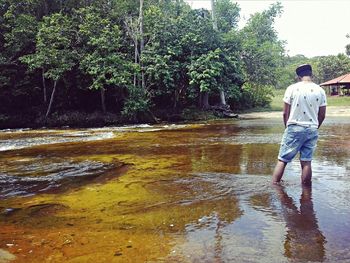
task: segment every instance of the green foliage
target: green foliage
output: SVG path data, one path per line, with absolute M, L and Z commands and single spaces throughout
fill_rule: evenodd
M 8 31 L 4 35 L 5 44 L 4 46 L 7 50 L 7 54 L 12 60 L 28 52 L 31 52 L 35 44 L 35 38 L 37 31 L 37 27 L 38 23 L 35 17 L 29 14 L 21 14 L 16 17 L 8 11 L 4 17 L 6 18 L 7 22 Z
M 237 3 L 233 3 L 232 1 L 228 0 L 220 0 L 215 2 L 215 9 L 217 17 L 218 29 L 221 32 L 226 33 L 236 28 L 239 20 L 239 15 L 240 9 Z
M 129 96 L 125 102 L 124 105 L 122 112 L 122 116 L 131 121 L 133 121 L 137 122 L 143 119 L 145 119 L 145 117 L 149 111 L 149 102 L 143 91 L 134 87 L 130 87 L 129 92 Z
M 346 74 L 350 72 L 350 58 L 348 57 L 344 54 L 340 54 L 336 56 L 334 56 L 320 57 L 317 62 L 317 72 L 316 77 L 318 78 L 319 82 L 324 82 L 342 75 Z
M 121 33 L 118 25 L 114 25 L 109 19 L 102 18 L 96 11 L 94 8 L 86 8 L 78 10 L 77 14 L 79 18 L 79 30 L 78 32 L 81 43 L 80 44 L 84 46 L 80 50 L 80 66 L 83 71 L 91 76 L 93 80 L 90 88 L 97 89 L 101 89 L 108 85 L 114 85 L 125 86 L 129 84 L 131 76 L 130 72 L 131 68 L 131 63 L 126 63 L 126 55 L 119 51 L 121 50 L 120 37 Z
M 245 73 L 245 77 L 248 82 L 261 85 L 274 85 L 277 83 L 278 75 L 278 70 L 282 65 L 284 53 L 283 42 L 279 41 L 275 30 L 273 27 L 274 20 L 282 11 L 282 6 L 278 3 L 273 5 L 267 10 L 261 13 L 257 13 L 251 16 L 246 26 L 241 30 L 242 46 L 242 58 L 244 62 Z
M 189 66 L 190 85 L 201 92 L 207 92 L 212 93 L 217 92 L 220 90 L 225 91 L 229 98 L 238 98 L 237 93 L 239 84 L 242 83 L 242 80 L 239 73 L 239 66 L 236 61 L 232 61 L 226 56 L 222 50 L 218 48 L 219 49 L 214 50 L 202 55 L 198 58 L 192 61 L 192 62 Z
M 346 48 L 346 53 L 349 57 L 350 55 L 350 44 L 347 44 L 345 48 Z
M 54 84 L 58 86 L 56 112 L 73 111 L 94 111 L 102 101 L 108 104 L 108 110 L 121 115 L 128 121 L 141 121 L 146 115 L 151 116 L 151 111 L 181 113 L 185 108 L 198 109 L 198 102 L 209 93 L 209 103 L 219 103 L 219 95 L 223 90 L 228 104 L 233 108 L 261 107 L 267 105 L 271 99 L 271 86 L 282 90 L 295 81 L 295 68 L 300 64 L 309 63 L 313 65 L 316 81 L 321 82 L 348 72 L 350 68 L 349 58 L 344 55 L 322 57 L 309 59 L 303 56 L 286 57 L 284 53 L 284 43 L 280 41 L 274 27 L 275 18 L 282 14 L 281 3 L 273 4 L 267 10 L 252 15 L 242 30 L 237 28 L 240 10 L 239 5 L 229 0 L 219 0 L 215 1 L 218 30 L 214 30 L 210 12 L 204 9 L 194 10 L 184 1 L 167 1 L 150 0 L 144 2 L 144 27 L 141 35 L 138 0 L 51 0 L 26 0 L 22 1 L 8 0 L 0 0 L 0 103 L 1 109 L 37 112 L 48 105 L 42 105 L 43 91 L 51 92 Z M 142 38 L 145 42 L 144 51 L 139 47 Z M 61 120 L 70 121 L 68 117 Z
M 210 92 L 212 88 L 217 88 L 219 85 L 218 81 L 221 74 L 224 69 L 224 64 L 220 60 L 220 55 L 222 52 L 219 48 L 214 51 L 210 51 L 206 54 L 201 55 L 198 59 L 195 60 L 189 65 L 190 85 L 197 86 L 201 92 Z
M 210 15 L 206 10 L 191 10 L 181 5 L 175 7 L 176 12 L 172 12 L 167 16 L 162 15 L 160 7 L 151 7 L 145 14 L 145 25 L 152 25 L 153 30 L 147 32 L 151 42 L 147 46 L 142 58 L 146 69 L 147 79 L 147 85 L 149 88 L 149 94 L 154 98 L 156 97 L 170 100 L 173 107 L 176 107 L 181 100 L 186 103 L 198 96 L 199 90 L 194 92 L 188 91 L 189 87 L 189 71 L 190 65 L 195 60 L 211 51 L 216 49 L 220 43 L 220 38 L 217 32 L 213 31 Z M 155 99 L 156 104 L 162 107 L 162 100 Z M 189 97 L 185 97 L 186 93 L 192 95 Z
M 350 71 L 350 58 L 344 54 L 340 54 L 336 56 L 327 56 L 310 58 L 306 58 L 305 56 L 301 55 L 285 58 L 284 61 L 285 66 L 281 70 L 281 74 L 279 77 L 276 87 L 279 89 L 284 89 L 293 83 L 297 81 L 295 70 L 299 65 L 307 63 L 311 64 L 313 68 L 313 78 L 315 83 L 321 83 L 345 74 Z
M 48 17 L 44 17 L 43 22 L 40 23 L 37 38 L 36 53 L 21 57 L 21 61 L 27 63 L 30 69 L 41 68 L 45 70 L 45 77 L 57 81 L 63 77 L 64 73 L 72 69 L 77 62 L 77 53 L 73 48 L 74 31 L 73 30 L 71 21 L 69 17 L 60 13 L 56 13 Z
M 19 61 L 20 56 L 33 52 L 35 48 L 35 39 L 38 23 L 35 13 L 36 2 L 28 0 L 26 1 L 2 0 L 0 3 L 0 89 L 4 88 L 3 91 L 6 98 L 2 98 L 0 93 L 0 108 L 4 107 L 8 109 L 7 103 L 13 101 L 9 104 L 17 105 L 18 101 L 17 99 L 23 95 L 23 97 L 35 94 L 32 90 L 27 89 L 26 85 L 33 80 L 29 80 L 24 68 Z M 24 106 L 22 101 L 21 100 L 22 106 Z
M 316 71 L 316 67 L 314 62 L 311 60 L 302 55 L 295 55 L 297 56 L 289 57 L 285 57 L 283 62 L 283 66 L 278 69 L 279 70 L 277 82 L 275 86 L 278 89 L 284 89 L 297 81 L 297 77 L 295 71 L 295 70 L 299 65 L 307 63 L 311 63 L 314 67 L 314 71 Z
M 250 84 L 246 83 L 243 87 L 243 90 L 242 97 L 239 103 L 240 108 L 246 108 L 261 107 L 265 107 L 269 106 L 272 100 L 273 94 L 273 87 L 271 86 L 255 86 L 254 84 Z

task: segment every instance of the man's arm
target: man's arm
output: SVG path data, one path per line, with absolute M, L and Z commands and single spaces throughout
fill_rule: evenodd
M 289 118 L 290 114 L 290 109 L 291 105 L 287 103 L 284 103 L 283 112 L 283 119 L 285 127 L 287 126 L 287 122 Z
M 326 114 L 326 106 L 321 106 L 320 108 L 319 106 L 318 119 L 319 125 L 318 127 L 319 129 L 322 124 L 325 118 Z

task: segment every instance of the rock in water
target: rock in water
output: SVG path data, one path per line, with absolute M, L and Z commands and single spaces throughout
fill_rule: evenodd
M 12 254 L 5 250 L 1 249 L 0 250 L 0 263 L 7 263 L 15 259 L 16 257 Z

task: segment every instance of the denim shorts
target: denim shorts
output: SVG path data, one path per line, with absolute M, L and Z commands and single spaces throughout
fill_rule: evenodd
M 296 156 L 299 151 L 300 153 L 300 161 L 311 161 L 312 157 L 317 145 L 318 133 L 318 129 L 314 127 L 306 127 L 298 125 L 290 125 L 285 129 L 281 144 L 278 158 L 279 160 L 287 163 L 292 161 L 292 159 Z

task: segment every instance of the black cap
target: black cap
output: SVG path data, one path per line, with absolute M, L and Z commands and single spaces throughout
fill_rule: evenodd
M 300 77 L 307 76 L 311 76 L 312 74 L 312 68 L 310 64 L 305 64 L 298 66 L 296 69 L 296 74 Z

